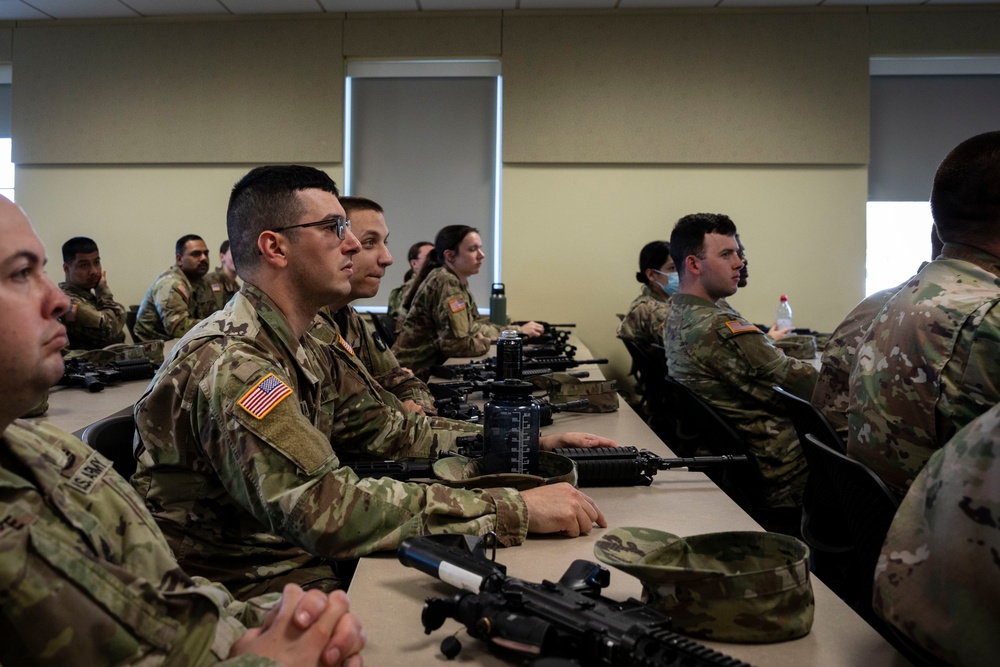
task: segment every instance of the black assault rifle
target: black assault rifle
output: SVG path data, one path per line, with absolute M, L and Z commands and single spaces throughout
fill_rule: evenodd
M 102 391 L 106 385 L 126 381 L 153 378 L 157 369 L 149 359 L 138 359 L 114 361 L 101 368 L 95 364 L 77 359 L 72 359 L 64 361 L 64 374 L 57 384 L 73 387 L 81 387 L 92 393 Z
M 495 535 L 486 535 L 487 539 L 451 534 L 414 537 L 402 541 L 397 554 L 402 563 L 462 589 L 448 598 L 427 598 L 421 617 L 426 635 L 441 627 L 449 617 L 461 622 L 472 637 L 488 642 L 491 648 L 508 655 L 575 660 L 567 664 L 624 667 L 750 667 L 745 663 L 671 631 L 671 618 L 634 599 L 618 602 L 599 594 L 610 582 L 610 571 L 594 562 L 576 559 L 557 582 L 533 583 L 507 576 L 505 566 L 488 559 L 484 546 L 493 546 L 495 559 Z M 458 640 L 451 636 L 442 642 L 441 650 L 450 660 L 462 649 Z
M 694 472 L 732 464 L 745 464 L 748 458 L 743 455 L 731 455 L 677 458 L 662 458 L 646 450 L 641 450 L 634 447 L 603 447 L 599 448 L 561 448 L 552 451 L 577 462 L 578 486 L 625 486 L 650 485 L 657 471 L 684 468 Z M 388 477 L 403 481 L 414 479 L 433 479 L 433 459 L 403 460 L 343 462 L 345 466 L 349 467 L 360 477 Z M 474 435 L 458 438 L 459 449 L 454 452 L 442 452 L 440 456 L 462 455 L 472 459 L 483 456 L 482 436 Z
M 522 359 L 522 377 L 527 378 L 548 373 L 561 372 L 587 364 L 607 364 L 609 360 L 605 358 L 599 359 L 579 360 L 566 356 L 541 356 Z M 493 357 L 466 364 L 455 364 L 435 365 L 430 367 L 430 375 L 447 379 L 462 378 L 466 379 L 491 380 L 495 379 L 496 359 Z

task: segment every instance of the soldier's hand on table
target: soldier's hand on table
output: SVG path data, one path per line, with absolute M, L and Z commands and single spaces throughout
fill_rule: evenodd
M 286 665 L 320 665 L 324 667 L 357 667 L 362 664 L 360 654 L 366 639 L 359 619 L 349 612 L 349 601 L 342 590 L 327 594 L 317 590 L 306 592 L 296 585 L 285 585 L 281 600 L 268 614 L 259 628 L 249 629 L 231 648 L 230 657 L 247 654 L 264 656 Z
M 558 448 L 574 447 L 579 448 L 606 447 L 618 447 L 617 443 L 610 439 L 588 433 L 578 432 L 568 432 L 568 433 L 540 436 L 539 443 L 541 449 L 547 451 Z
M 603 514 L 591 498 L 568 483 L 563 482 L 529 489 L 521 492 L 528 511 L 528 533 L 553 533 L 562 532 L 572 537 L 589 533 L 595 523 L 601 527 L 608 527 Z
M 794 327 L 783 328 L 779 328 L 778 324 L 776 321 L 768 331 L 766 335 L 775 341 L 777 341 L 792 333 L 794 331 Z
M 534 321 L 530 321 L 517 327 L 519 331 L 529 337 L 536 337 L 544 333 L 544 326 Z
M 403 405 L 406 411 L 406 412 L 415 414 L 426 415 L 424 408 L 411 399 L 406 399 L 408 400 L 403 401 Z

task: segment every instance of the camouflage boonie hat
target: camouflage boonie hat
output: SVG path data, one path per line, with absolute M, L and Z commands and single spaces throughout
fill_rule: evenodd
M 101 366 L 116 362 L 148 359 L 155 366 L 161 365 L 164 359 L 162 340 L 154 340 L 135 344 L 120 343 L 111 345 L 97 350 L 72 350 L 65 355 L 65 360 L 80 360 Z
M 774 343 L 778 348 L 782 349 L 787 356 L 803 360 L 811 360 L 817 355 L 817 344 L 816 337 L 812 335 L 798 334 L 790 334 L 778 340 Z
M 530 378 L 531 382 L 537 387 L 547 392 L 547 399 L 551 404 L 577 401 L 581 399 L 588 399 L 589 404 L 582 406 L 565 410 L 571 412 L 600 413 L 615 412 L 619 407 L 616 381 L 612 380 L 584 380 L 566 373 L 551 373 Z
M 449 486 L 461 488 L 485 488 L 508 487 L 519 491 L 564 481 L 577 487 L 577 472 L 575 463 L 570 458 L 540 450 L 539 455 L 539 475 L 511 473 L 492 473 L 485 469 L 483 458 L 472 459 L 462 456 L 446 456 L 436 461 L 433 465 L 434 474 L 441 482 Z
M 642 581 L 644 602 L 673 618 L 673 628 L 676 632 L 706 639 L 747 643 L 770 643 L 796 638 L 809 633 L 814 617 L 814 598 L 809 577 L 808 548 L 799 540 L 782 534 L 762 532 L 723 532 L 681 537 L 653 529 L 631 527 L 609 530 L 595 544 L 595 556 L 602 562 L 628 572 Z

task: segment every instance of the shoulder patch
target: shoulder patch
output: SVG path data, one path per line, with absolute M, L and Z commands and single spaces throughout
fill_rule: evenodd
M 178 291 L 180 292 L 185 299 L 189 299 L 189 293 L 187 287 L 182 283 L 178 283 L 177 286 Z
M 749 333 L 753 332 L 762 333 L 755 325 L 745 320 L 732 320 L 725 323 L 731 333 L 736 334 Z
M 372 332 L 372 338 L 374 343 L 379 352 L 384 352 L 387 350 L 387 345 L 378 332 Z
M 284 399 L 293 393 L 291 388 L 283 382 L 273 373 L 269 373 L 255 385 L 238 401 L 238 405 L 255 418 L 259 420 L 265 416 Z
M 464 298 L 454 298 L 448 302 L 451 312 L 456 313 L 466 309 L 466 305 Z
M 68 485 L 85 494 L 89 494 L 105 474 L 112 469 L 112 462 L 92 451 L 82 462 L 79 466 L 72 466 L 62 471 L 63 476 L 68 477 Z
M 75 322 L 77 315 L 79 307 L 78 303 L 71 303 L 70 307 L 64 315 L 62 319 L 66 322 Z
M 211 286 L 211 290 L 214 292 L 220 292 L 221 290 L 221 286 L 217 283 L 212 283 Z

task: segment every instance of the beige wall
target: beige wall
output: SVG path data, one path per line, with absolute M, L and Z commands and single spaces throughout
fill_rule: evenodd
M 116 296 L 125 303 L 138 303 L 151 279 L 171 263 L 174 239 L 187 232 L 201 233 L 214 248 L 224 236 L 224 211 L 229 188 L 255 161 L 318 160 L 340 182 L 344 173 L 335 149 L 342 139 L 341 78 L 345 60 L 351 57 L 502 56 L 507 107 L 503 180 L 503 272 L 512 316 L 574 322 L 594 353 L 614 359 L 611 375 L 621 377 L 628 368 L 625 351 L 613 335 L 617 312 L 623 312 L 638 290 L 634 277 L 639 248 L 647 241 L 666 237 L 675 218 L 693 211 L 725 212 L 735 219 L 750 253 L 750 286 L 732 300 L 750 320 L 770 322 L 779 294 L 789 294 L 798 323 L 829 331 L 863 294 L 867 142 L 867 57 L 874 53 L 919 55 L 921 38 L 931 24 L 946 31 L 933 40 L 933 54 L 965 52 L 964 34 L 972 35 L 967 51 L 983 54 L 985 36 L 1000 33 L 1000 11 L 989 9 L 942 11 L 848 9 L 618 13 L 495 12 L 388 16 L 375 14 L 221 22 L 126 23 L 15 24 L 12 29 L 15 97 L 14 140 L 31 138 L 17 173 L 17 195 L 50 250 L 50 275 L 61 278 L 58 248 L 67 237 L 83 233 L 98 239 Z M 193 84 L 205 119 L 170 128 L 195 148 L 185 152 L 158 133 L 178 101 L 165 92 L 206 70 L 217 78 L 231 56 L 205 36 L 224 33 L 243 49 L 253 35 L 268 34 L 271 20 L 279 29 L 274 40 L 254 39 L 253 59 L 284 64 L 261 70 L 260 113 L 271 118 L 273 132 L 229 135 L 218 159 L 202 149 L 218 142 L 213 129 L 225 125 L 231 87 L 199 79 Z M 141 54 L 141 34 L 192 36 L 178 46 L 188 67 L 156 68 L 164 53 Z M 130 112 L 128 131 L 142 140 L 122 141 L 116 105 L 131 92 L 142 93 L 148 114 Z M 342 25 L 344 35 L 337 49 L 289 51 L 287 45 Z M 267 95 L 293 96 L 302 124 L 273 122 L 283 107 Z M 80 145 L 107 145 L 109 164 L 80 163 Z M 115 58 L 85 50 L 87 41 L 118 47 Z M 322 154 L 294 149 L 312 134 Z M 97 97 L 89 98 L 78 77 L 94 77 Z M 90 63 L 90 68 L 59 66 L 73 56 Z M 82 94 L 88 113 L 74 115 L 72 105 Z M 60 50 L 60 59 L 42 55 L 41 43 Z M 239 90 L 246 92 L 254 78 L 241 76 Z M 75 40 L 59 41 L 56 37 L 69 27 Z M 302 58 L 320 63 L 299 72 Z M 241 110 L 258 122 L 252 103 Z M 712 159 L 698 160 L 699 144 Z M 48 135 L 64 137 L 65 144 L 48 141 Z M 571 44 L 582 56 L 566 57 Z

